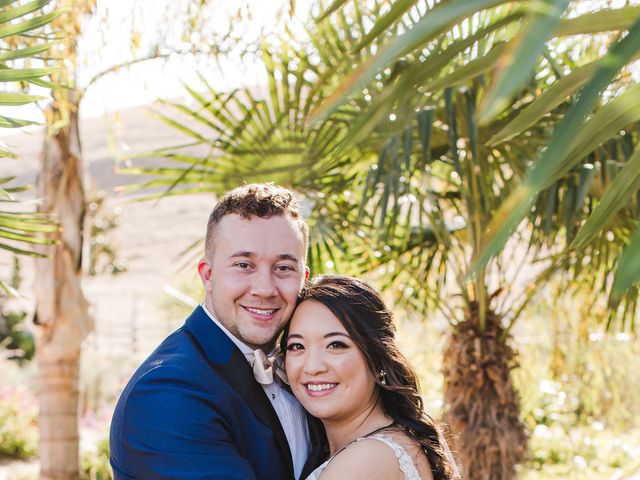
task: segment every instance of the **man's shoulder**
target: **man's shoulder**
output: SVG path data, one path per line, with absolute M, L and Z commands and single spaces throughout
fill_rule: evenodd
M 207 367 L 207 363 L 203 353 L 192 336 L 183 326 L 168 336 L 140 365 L 132 377 L 130 381 L 135 382 L 157 378 L 180 376 L 190 376 L 194 374 L 194 370 L 198 370 Z

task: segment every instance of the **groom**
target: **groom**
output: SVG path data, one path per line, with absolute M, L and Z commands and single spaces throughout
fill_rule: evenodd
M 205 290 L 205 301 L 191 315 L 183 326 L 167 338 L 138 369 L 123 391 L 115 410 L 110 433 L 111 461 L 115 479 L 303 479 L 321 461 L 322 449 L 309 447 L 325 444 L 321 427 L 311 420 L 288 390 L 273 381 L 273 371 L 267 357 L 274 349 L 277 336 L 291 317 L 299 291 L 308 275 L 306 264 L 308 228 L 290 191 L 270 184 L 255 184 L 239 187 L 226 193 L 211 213 L 207 228 L 204 258 L 197 265 Z

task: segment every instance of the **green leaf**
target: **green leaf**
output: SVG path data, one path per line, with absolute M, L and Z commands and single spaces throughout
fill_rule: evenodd
M 18 128 L 31 125 L 37 125 L 40 123 L 33 121 L 16 119 L 5 117 L 0 115 L 0 128 Z
M 42 219 L 20 218 L 21 217 L 11 218 L 4 217 L 0 223 L 0 227 L 9 228 L 23 232 L 42 233 L 54 233 L 58 231 L 58 226 L 50 223 L 43 223 Z
M 393 63 L 397 59 L 419 47 L 424 46 L 437 35 L 445 31 L 458 21 L 476 12 L 501 4 L 504 0 L 453 0 L 438 4 L 404 34 L 395 37 L 385 46 L 380 49 L 377 54 L 370 58 L 343 81 L 341 85 L 311 113 L 310 120 L 313 123 L 319 122 L 337 110 L 339 106 L 346 102 L 351 94 L 361 89 L 371 81 L 377 73 Z
M 192 129 L 181 123 L 165 115 L 155 112 L 154 111 L 154 116 L 163 122 L 187 135 L 192 137 L 198 140 L 203 143 L 207 143 L 207 139 Z
M 0 52 L 0 62 L 4 62 L 21 58 L 33 57 L 42 52 L 49 50 L 56 42 L 50 42 L 52 43 L 47 43 L 19 49 L 11 50 L 4 52 Z
M 598 66 L 598 62 L 593 62 L 576 69 L 556 82 L 544 91 L 540 96 L 524 109 L 510 122 L 491 138 L 487 144 L 489 146 L 494 146 L 520 133 L 533 125 L 545 115 L 550 112 L 581 88 L 592 76 Z
M 634 22 L 640 15 L 640 6 L 627 6 L 619 9 L 605 9 L 583 15 L 569 19 L 563 19 L 556 30 L 555 36 L 563 36 L 587 34 L 611 31 L 623 31 L 629 29 Z
M 350 0 L 334 0 L 332 4 L 315 20 L 317 23 L 320 22 L 326 18 L 339 9 L 349 1 Z
M 640 120 L 640 84 L 636 84 L 604 106 L 585 122 L 577 132 L 572 134 L 573 141 L 569 142 L 569 150 L 562 162 L 557 162 L 554 168 L 549 167 L 544 173 L 544 186 L 546 187 L 576 165 L 585 157 L 608 139 L 616 135 L 624 128 Z
M 429 84 L 426 88 L 427 92 L 441 89 L 445 87 L 451 87 L 475 78 L 484 73 L 494 68 L 496 64 L 499 60 L 507 45 L 503 41 L 494 45 L 494 47 L 485 55 L 469 62 L 462 66 L 456 69 L 451 73 Z
M 2 141 L 0 139 L 0 158 L 16 158 L 16 155 L 8 149 L 7 145 Z M 2 179 L 0 179 L 0 186 L 2 183 Z
M 0 69 L 0 82 L 18 81 L 22 81 L 41 78 L 40 77 L 63 70 L 61 67 L 44 67 L 46 68 L 28 69 L 14 69 L 10 68 L 4 69 Z
M 7 250 L 17 254 L 35 257 L 40 258 L 46 258 L 47 256 L 43 254 L 29 250 L 17 247 L 4 243 L 0 243 L 0 249 Z
M 51 90 L 59 88 L 71 90 L 72 88 L 70 85 L 62 83 L 55 83 L 47 81 L 40 79 L 31 79 L 27 81 L 32 84 L 40 86 Z
M 9 36 L 21 34 L 38 28 L 46 25 L 64 13 L 64 11 L 54 10 L 54 11 L 44 15 L 32 18 L 20 23 L 3 26 L 0 30 L 0 39 L 5 38 Z
M 7 106 L 16 106 L 23 105 L 37 101 L 45 99 L 47 97 L 18 93 L 4 92 L 0 91 L 0 105 Z
M 34 237 L 33 235 L 23 234 L 14 231 L 10 231 L 2 228 L 2 224 L 0 222 L 0 238 L 19 241 L 31 244 L 35 244 L 44 245 L 55 243 L 54 240 L 41 237 Z
M 507 199 L 492 219 L 481 242 L 482 248 L 473 260 L 469 275 L 475 275 L 503 247 L 507 240 L 530 210 L 535 196 L 552 182 L 563 169 L 567 167 L 566 160 L 576 134 L 582 130 L 584 120 L 595 104 L 600 94 L 608 85 L 618 72 L 640 49 L 640 18 L 634 24 L 627 35 L 612 46 L 606 56 L 601 60 L 593 78 L 583 89 L 578 99 L 565 116 L 556 129 L 545 150 L 529 171 L 523 185 L 519 186 Z
M 5 294 L 13 298 L 19 298 L 20 296 L 17 290 L 14 289 L 11 285 L 4 281 L 0 279 L 0 289 L 4 290 Z
M 7 183 L 8 183 L 16 178 L 15 176 L 8 176 L 6 177 L 0 177 L 0 185 Z
M 391 3 L 391 8 L 382 18 L 378 19 L 372 29 L 368 32 L 366 36 L 356 48 L 356 50 L 360 50 L 370 44 L 383 32 L 387 29 L 413 6 L 416 2 L 416 0 L 397 0 Z
M 631 239 L 629 244 L 625 249 L 619 258 L 617 270 L 615 275 L 610 297 L 610 304 L 615 306 L 619 302 L 623 294 L 634 285 L 640 281 L 640 253 L 640 225 L 638 225 Z
M 510 103 L 511 99 L 515 93 L 531 75 L 545 47 L 545 42 L 552 34 L 554 29 L 568 5 L 570 0 L 542 0 L 532 4 L 535 10 L 527 20 L 523 31 L 510 42 L 499 63 L 503 65 L 491 84 L 489 89 L 478 110 L 478 120 L 481 125 L 485 125 L 505 109 Z
M 584 248 L 602 229 L 607 228 L 618 212 L 627 205 L 635 193 L 640 187 L 640 147 L 639 147 L 616 176 L 603 197 L 585 223 L 578 232 L 569 248 L 574 249 Z
M 63 13 L 62 9 L 54 10 L 48 14 L 31 16 L 32 12 L 41 11 L 51 0 L 35 0 L 27 3 L 22 1 L 0 0 L 0 38 L 15 37 L 19 35 L 38 40 L 44 38 L 31 31 L 47 24 Z M 46 234 L 58 232 L 59 228 L 50 218 L 40 213 L 15 212 L 7 212 L 0 210 L 0 238 L 19 243 L 44 245 L 56 243 L 55 239 L 47 237 Z M 5 62 L 23 58 L 30 59 L 49 49 L 53 43 L 40 43 L 39 44 L 19 49 L 0 50 L 0 82 L 45 82 L 42 77 L 63 69 L 55 67 L 43 68 L 9 68 Z M 0 106 L 18 106 L 44 99 L 46 97 L 10 92 L 0 92 Z M 17 119 L 6 116 L 0 116 L 0 128 L 12 128 L 37 124 L 37 122 Z M 45 255 L 8 243 L 0 243 L 0 249 L 19 254 L 45 258 Z M 21 203 L 12 199 L 10 194 L 26 190 L 27 186 L 18 185 L 13 187 L 0 188 L 0 195 L 6 196 L 7 200 L 0 198 L 2 202 Z M 0 142 L 0 157 L 16 157 Z M 0 178 L 0 186 L 9 183 L 12 177 Z M 0 286 L 7 292 L 7 285 L 0 281 Z
M 48 4 L 49 4 L 51 0 L 36 0 L 29 3 L 13 8 L 0 11 L 0 24 L 6 23 L 10 21 L 27 15 L 42 8 Z
M 386 86 L 368 107 L 365 114 L 359 115 L 351 124 L 341 146 L 357 144 L 369 134 L 381 120 L 388 116 L 389 112 L 394 106 L 402 103 L 406 97 L 412 98 L 417 86 L 422 85 L 431 77 L 436 76 L 439 71 L 448 66 L 455 64 L 457 58 L 461 53 L 479 43 L 482 38 L 486 38 L 494 31 L 514 22 L 522 17 L 523 12 L 517 11 L 483 28 L 478 29 L 474 34 L 466 38 L 454 41 L 443 50 L 430 52 L 427 60 L 410 66 L 408 70 L 404 71 L 398 81 Z M 460 83 L 470 79 L 494 67 L 495 56 L 500 52 L 492 50 L 489 54 L 477 60 L 470 61 L 470 66 L 464 65 L 424 88 L 424 90 L 435 89 L 441 85 L 445 86 Z M 500 43 L 504 48 L 505 43 Z

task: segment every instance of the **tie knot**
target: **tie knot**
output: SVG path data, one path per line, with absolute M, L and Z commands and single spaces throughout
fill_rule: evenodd
M 254 375 L 257 381 L 262 384 L 271 384 L 273 381 L 273 371 L 271 358 L 266 355 L 261 349 L 258 349 L 253 352 L 253 369 Z
M 258 349 L 253 352 L 253 370 L 254 376 L 259 383 L 265 385 L 273 383 L 274 379 L 274 372 L 277 377 L 278 381 L 288 384 L 288 380 L 285 372 L 283 363 L 284 357 L 278 354 L 268 356 L 260 349 Z

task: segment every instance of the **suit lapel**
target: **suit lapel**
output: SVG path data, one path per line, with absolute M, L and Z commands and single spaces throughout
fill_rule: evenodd
M 271 428 L 274 434 L 282 459 L 290 472 L 290 478 L 294 477 L 292 459 L 287 439 L 281 424 L 273 407 L 261 385 L 255 380 L 252 369 L 245 357 L 232 342 L 207 315 L 199 306 L 186 321 L 185 330 L 190 333 L 195 343 L 199 346 L 211 366 L 245 401 L 256 417 Z
M 287 439 L 283 429 L 275 411 L 264 390 L 259 383 L 255 380 L 252 369 L 244 356 L 239 350 L 235 349 L 230 361 L 227 365 L 214 364 L 213 366 L 216 370 L 232 388 L 243 397 L 255 415 L 263 422 L 271 427 L 275 436 L 278 447 L 291 473 L 291 478 L 293 478 L 293 466 L 292 459 Z

